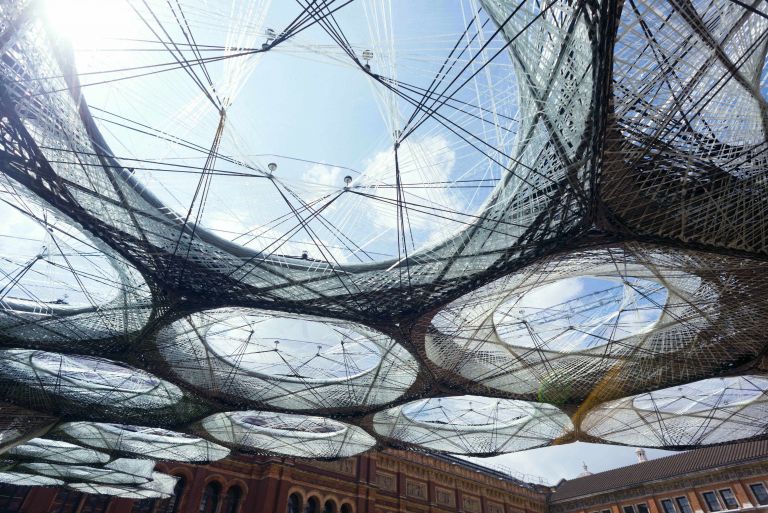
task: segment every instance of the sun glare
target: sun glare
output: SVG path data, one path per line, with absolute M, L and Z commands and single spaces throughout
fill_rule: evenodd
M 113 46 L 127 33 L 136 18 L 128 2 L 124 0 L 47 0 L 45 4 L 46 16 L 50 25 L 54 31 L 71 42 L 76 50 L 93 50 L 102 48 L 108 43 Z

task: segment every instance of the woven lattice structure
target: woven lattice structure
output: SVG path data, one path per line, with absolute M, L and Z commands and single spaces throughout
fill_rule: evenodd
M 138 59 L 121 69 L 94 71 L 53 26 L 41 1 L 0 2 L 0 217 L 10 220 L 0 234 L 0 374 L 3 483 L 65 485 L 80 491 L 144 498 L 169 496 L 176 481 L 152 471 L 152 459 L 206 462 L 226 457 L 230 450 L 318 458 L 339 458 L 386 446 L 474 455 L 489 455 L 578 440 L 679 449 L 767 435 L 764 327 L 768 321 L 768 122 L 767 84 L 768 4 L 731 0 L 553 1 L 473 0 L 446 50 L 422 49 L 418 75 L 410 73 L 394 30 L 376 52 L 361 53 L 346 37 L 344 11 L 332 1 L 301 5 L 283 31 L 262 28 L 266 3 L 254 0 L 225 20 L 183 2 L 145 3 L 131 12 L 153 36 L 122 52 Z M 259 117 L 245 108 L 253 59 L 267 60 L 285 49 L 339 62 L 380 94 L 390 146 L 362 171 L 325 168 L 333 183 L 315 167 L 287 176 L 241 152 L 243 116 Z M 215 41 L 219 23 L 232 28 L 225 43 L 198 45 L 194 33 Z M 179 111 L 164 127 L 153 126 L 153 108 Z M 180 109 L 184 82 L 195 100 Z M 366 16 L 383 16 L 370 3 L 360 0 Z M 302 34 L 331 38 L 311 47 Z M 207 146 L 195 141 L 206 130 Z

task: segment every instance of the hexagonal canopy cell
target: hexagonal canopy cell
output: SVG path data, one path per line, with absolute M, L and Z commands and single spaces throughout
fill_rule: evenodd
M 755 317 L 763 314 L 762 281 L 743 275 L 741 259 L 644 245 L 625 244 L 578 251 L 550 257 L 471 292 L 442 308 L 432 319 L 424 342 L 428 359 L 450 379 L 460 378 L 520 396 L 558 403 L 562 401 L 577 402 L 599 389 L 605 400 L 658 386 L 660 377 L 669 384 L 700 377 L 757 356 L 761 352 Z M 701 364 L 695 369 L 676 365 L 677 358 L 689 360 L 693 358 Z
M 103 484 L 130 485 L 138 485 L 146 483 L 150 480 L 148 477 L 130 472 L 126 472 L 105 467 L 95 467 L 91 466 L 36 462 L 29 462 L 16 465 L 20 470 L 33 473 L 44 476 L 67 481 L 82 481 Z M 153 465 L 150 461 L 150 470 Z
M 763 434 L 765 430 L 765 419 L 768 414 L 768 377 L 759 374 L 733 377 L 713 378 L 624 398 L 600 405 L 588 412 L 581 425 L 583 431 L 590 436 L 614 443 L 655 447 L 690 447 L 728 442 L 745 439 Z
M 511 57 L 503 50 L 491 60 L 484 52 L 476 58 L 491 75 L 461 73 L 467 84 L 455 90 L 438 120 L 417 111 L 411 124 L 424 127 L 407 138 L 398 117 L 414 110 L 415 90 L 402 98 L 369 73 L 396 73 L 399 80 L 427 88 L 450 48 L 442 41 L 447 33 L 459 39 L 467 24 L 464 9 L 443 9 L 440 16 L 414 16 L 414 8 L 394 9 L 387 15 L 353 3 L 335 13 L 341 23 L 364 29 L 356 36 L 372 44 L 374 57 L 367 69 L 361 63 L 340 61 L 340 54 L 319 41 L 328 39 L 314 28 L 290 38 L 277 34 L 275 51 L 252 55 L 247 65 L 206 66 L 222 105 L 199 104 L 201 91 L 173 73 L 114 83 L 108 88 L 95 84 L 82 91 L 99 108 L 93 119 L 109 146 L 120 147 L 131 139 L 131 160 L 124 160 L 138 188 L 151 190 L 178 221 L 184 220 L 218 238 L 275 260 L 287 257 L 302 265 L 375 263 L 399 259 L 399 202 L 408 204 L 408 253 L 434 245 L 467 226 L 488 200 L 505 171 L 506 156 L 514 153 L 518 123 L 517 86 Z M 189 16 L 190 27 L 215 46 L 232 44 L 228 37 L 240 26 L 240 46 L 259 48 L 269 37 L 266 23 L 288 24 L 302 10 L 275 6 L 269 11 L 234 5 L 201 22 Z M 108 59 L 93 50 L 93 41 L 84 42 L 81 34 L 70 34 L 80 73 L 99 72 L 117 62 L 130 62 L 130 66 L 158 65 L 156 52 L 114 46 Z M 124 9 L 118 24 L 108 15 L 97 24 L 111 26 L 111 38 L 130 38 L 146 50 L 155 45 L 137 43 L 152 38 L 152 33 L 130 9 Z M 210 148 L 214 138 L 218 146 L 206 195 L 211 199 L 197 212 L 202 199 L 185 163 L 199 163 L 201 147 Z M 479 19 L 471 26 L 476 35 L 468 44 L 477 51 L 487 41 L 486 52 L 502 49 L 503 39 L 492 36 L 496 27 Z M 324 89 L 276 86 L 275 81 L 249 79 L 255 73 L 261 76 L 292 76 L 298 84 L 323 76 Z M 84 9 L 76 1 L 50 20 L 55 27 L 76 14 L 91 18 L 99 14 L 97 6 Z M 377 27 L 392 25 L 401 31 L 418 32 L 422 37 L 386 43 Z M 354 118 L 328 131 L 328 121 L 343 115 Z M 166 9 L 155 9 L 160 18 L 175 26 Z M 107 92 L 115 88 L 121 92 L 118 102 Z M 186 134 L 181 138 L 161 136 L 160 132 Z M 296 141 L 323 140 L 308 147 Z M 440 43 L 423 44 L 428 37 L 440 39 Z M 243 138 L 234 134 L 249 132 L 258 136 Z M 161 237 L 149 230 L 152 240 L 161 243 Z M 153 160 L 156 165 L 141 165 L 145 159 Z M 488 129 L 493 118 L 499 129 Z M 188 215 L 190 204 L 196 205 L 192 216 Z M 295 156 L 301 147 L 306 158 Z M 242 19 L 254 20 L 245 28 Z M 72 162 L 64 155 L 56 161 Z M 222 137 L 214 136 L 220 124 Z M 189 241 L 181 239 L 182 252 Z M 355 59 L 364 58 L 358 48 Z
M 64 480 L 24 472 L 10 471 L 2 471 L 0 474 L 0 483 L 15 486 L 28 486 L 55 487 L 62 486 L 65 484 Z
M 312 89 L 275 88 L 273 82 L 244 80 L 254 68 L 223 65 L 218 91 L 232 91 L 217 105 L 197 106 L 201 91 L 172 74 L 143 76 L 144 80 L 163 80 L 163 86 L 149 88 L 129 79 L 109 83 L 125 91 L 118 101 L 97 82 L 78 84 L 78 75 L 101 59 L 91 51 L 83 60 L 65 54 L 43 24 L 35 24 L 20 38 L 14 64 L 5 70 L 18 116 L 8 122 L 50 167 L 35 192 L 52 200 L 65 196 L 83 218 L 104 225 L 99 235 L 116 246 L 132 245 L 131 255 L 153 279 L 205 293 L 242 299 L 245 289 L 268 286 L 275 299 L 321 305 L 328 315 L 351 309 L 375 319 L 370 303 L 348 297 L 385 290 L 389 309 L 410 308 L 397 299 L 403 286 L 424 286 L 436 279 L 449 280 L 429 300 L 435 307 L 446 293 L 498 264 L 508 268 L 510 247 L 528 253 L 536 247 L 525 242 L 532 228 L 551 242 L 561 231 L 579 231 L 593 145 L 584 144 L 591 133 L 591 105 L 594 101 L 589 16 L 566 1 L 546 10 L 537 5 L 486 2 L 467 28 L 465 16 L 476 4 L 441 10 L 442 16 L 412 16 L 416 7 L 404 1 L 406 8 L 393 10 L 373 24 L 359 23 L 371 13 L 353 3 L 338 14 L 357 27 L 386 26 L 398 18 L 398 26 L 421 37 L 430 32 L 455 34 L 458 43 L 469 30 L 476 34 L 464 43 L 484 72 L 472 72 L 472 66 L 446 66 L 446 59 L 457 59 L 454 46 L 414 44 L 409 36 L 382 46 L 378 29 L 364 36 L 377 43 L 373 60 L 398 75 L 397 84 L 413 79 L 404 98 L 351 52 L 345 69 L 326 77 L 329 84 L 349 72 L 331 102 L 326 97 L 305 104 Z M 307 133 L 329 139 L 312 150 L 320 154 L 332 148 L 344 165 L 330 164 L 326 158 L 274 157 L 275 147 L 294 143 Z M 45 117 L 28 97 L 39 88 L 58 90 L 76 88 L 98 107 L 92 111 L 79 95 L 46 104 Z M 137 42 L 152 35 L 134 12 L 128 12 L 109 34 L 133 33 Z M 337 124 L 347 137 L 326 129 L 328 120 L 342 110 L 355 117 L 384 117 L 385 121 Z M 255 67 L 274 45 L 291 48 L 297 41 L 284 32 L 263 47 L 256 47 L 251 64 Z M 109 60 L 122 56 L 136 64 L 158 58 L 157 52 L 114 51 Z M 254 109 L 275 110 L 277 94 L 303 98 L 301 108 L 286 100 L 278 112 L 253 117 Z M 307 61 L 283 62 L 280 51 L 263 60 L 265 66 L 298 66 L 297 73 L 306 71 Z M 237 127 L 261 125 L 261 134 L 246 145 Z M 341 91 L 350 86 L 374 108 L 362 109 Z M 294 46 L 294 51 L 314 51 L 321 60 L 329 58 L 327 45 Z M 568 17 L 574 32 L 567 37 L 549 37 Z M 113 154 L 109 146 L 133 148 L 131 160 Z M 173 154 L 144 166 L 144 158 L 171 149 Z M 557 91 L 542 109 L 538 95 L 552 87 Z M 50 20 L 53 25 L 79 11 L 76 5 Z M 230 32 L 201 26 L 213 41 Z M 278 135 L 289 117 L 296 121 L 287 135 Z M 447 90 L 429 92 L 440 76 Z M 558 210 L 558 226 L 546 218 L 551 209 Z M 64 177 L 57 188 L 48 185 L 53 175 Z M 129 98 L 141 97 L 141 109 L 131 107 Z M 517 31 L 530 31 L 532 38 L 515 38 Z M 246 294 L 255 304 L 261 295 L 252 290 Z M 250 143 L 261 148 L 242 155 Z M 199 181 L 188 180 L 190 173 L 200 173 Z M 51 67 L 62 71 L 60 75 L 45 73 Z M 170 135 L 183 127 L 184 138 Z M 84 17 L 99 9 L 81 10 Z M 92 25 L 104 28 L 110 19 Z M 308 152 L 302 143 L 294 151 Z M 242 23 L 242 14 L 229 22 Z M 362 136 L 372 143 L 359 145 Z
M 105 420 L 202 430 L 235 449 L 333 459 L 376 446 L 365 430 L 373 423 L 385 443 L 428 450 L 487 454 L 547 443 L 571 429 L 557 405 L 580 422 L 572 437 L 680 448 L 763 434 L 762 364 L 768 308 L 768 234 L 766 17 L 760 9 L 735 2 L 636 2 L 632 9 L 588 9 L 574 1 L 522 2 L 507 0 L 398 2 L 402 8 L 370 10 L 354 1 L 334 12 L 334 26 L 350 37 L 332 38 L 301 5 L 261 2 L 264 9 L 201 7 L 189 18 L 173 10 L 123 5 L 125 16 L 104 15 L 102 3 L 56 1 L 38 11 L 18 2 L 0 2 L 0 26 L 11 27 L 0 69 L 3 97 L 0 121 L 0 254 L 0 387 L 9 401 L 43 410 L 40 419 L 12 410 L 0 427 L 10 440 L 36 434 L 57 420 Z M 81 439 L 132 440 L 104 451 L 175 452 L 179 436 L 122 426 L 99 428 Z M 152 29 L 162 26 L 171 40 L 194 34 L 206 49 L 160 47 Z M 207 458 L 227 451 L 197 445 L 178 458 Z M 167 65 L 168 53 L 201 57 L 196 66 Z M 79 354 L 123 358 L 158 373 L 158 377 L 114 361 Z M 445 391 L 500 399 L 441 398 Z M 67 20 L 80 20 L 88 29 L 66 33 Z M 116 46 L 91 43 L 100 34 Z M 446 421 L 466 436 L 453 437 Z
M 283 413 L 258 411 L 216 413 L 200 422 L 201 428 L 215 439 L 228 446 L 242 450 L 308 458 L 330 459 L 348 457 L 371 449 L 375 444 L 375 439 L 359 427 L 322 417 Z
M 307 410 L 331 408 L 367 408 L 398 399 L 415 383 L 419 365 L 410 353 L 390 337 L 357 323 L 253 309 L 219 309 L 197 313 L 177 321 L 160 331 L 156 339 L 159 351 L 170 365 L 170 370 L 181 379 L 207 392 L 241 401 L 246 400 L 294 410 Z
M 137 270 L 115 251 L 99 240 L 80 229 L 66 216 L 37 198 L 24 187 L 0 174 L 0 218 L 4 220 L 0 228 L 0 253 L 4 255 L 0 262 L 0 326 L 5 343 L 27 343 L 53 347 L 77 344 L 82 348 L 89 340 L 100 339 L 104 349 L 104 339 L 135 334 L 146 324 L 152 309 L 149 287 Z
M 473 74 L 459 66 L 442 69 L 448 44 L 425 45 L 410 37 L 386 43 L 376 27 L 394 23 L 401 30 L 440 37 L 448 33 L 461 40 L 471 4 L 443 11 L 441 16 L 414 16 L 413 7 L 391 10 L 388 15 L 353 4 L 335 14 L 357 27 L 372 27 L 358 36 L 375 44 L 373 61 L 362 65 L 360 49 L 346 66 L 328 46 L 298 34 L 279 33 L 274 39 L 262 22 L 289 23 L 284 8 L 255 12 L 226 9 L 235 19 L 211 15 L 203 26 L 194 27 L 227 48 L 229 31 L 247 18 L 256 20 L 241 43 L 257 48 L 247 67 L 233 66 L 228 62 L 205 73 L 215 84 L 219 106 L 198 104 L 201 91 L 171 73 L 114 83 L 107 89 L 93 82 L 82 92 L 100 108 L 90 120 L 90 131 L 101 132 L 98 150 L 132 141 L 132 156 L 115 176 L 142 192 L 150 188 L 164 206 L 152 205 L 157 216 L 141 214 L 134 219 L 155 246 L 191 246 L 179 225 L 194 222 L 198 235 L 217 246 L 256 250 L 268 260 L 296 263 L 306 250 L 310 256 L 301 265 L 374 263 L 399 261 L 401 254 L 435 246 L 466 227 L 483 211 L 508 168 L 507 161 L 519 152 L 516 68 L 493 24 L 476 17 L 471 29 L 478 34 L 467 42 L 487 73 Z M 414 108 L 420 94 L 416 88 L 402 98 L 376 77 L 384 68 L 426 92 L 435 75 L 450 69 L 466 84 L 454 89 L 438 119 L 416 109 L 409 124 L 422 128 L 409 136 L 399 117 Z M 158 65 L 156 53 L 114 48 L 107 63 L 92 51 L 92 39 L 82 48 L 82 33 L 63 30 L 72 40 L 79 73 L 95 73 L 118 60 L 130 61 L 130 66 Z M 217 149 L 205 195 L 216 199 L 190 216 L 190 207 L 203 201 L 177 159 L 197 161 L 202 147 L 210 148 L 212 138 Z M 79 163 L 68 151 L 79 143 L 94 150 L 77 136 L 42 148 L 59 173 L 75 174 L 72 168 L 98 166 L 95 154 Z M 311 79 L 321 73 L 332 96 L 305 88 L 277 87 L 270 80 L 247 80 L 255 69 Z M 128 9 L 115 25 L 113 16 L 102 16 L 93 26 L 111 26 L 110 35 L 145 41 L 153 33 Z M 313 145 L 311 159 L 273 155 L 296 141 L 321 134 L 326 143 Z M 49 17 L 49 24 L 61 29 L 62 20 L 99 18 L 99 8 L 82 9 L 77 2 Z M 166 237 L 150 225 L 172 218 L 179 237 Z M 409 236 L 402 249 L 399 205 L 406 204 Z M 335 131 L 327 130 L 327 121 L 342 113 L 354 117 L 354 122 L 340 124 Z M 26 120 L 35 135 L 49 126 L 31 115 Z M 228 136 L 254 129 L 260 134 L 255 141 Z M 533 18 L 538 9 L 525 7 L 521 19 Z M 519 223 L 510 223 L 511 238 L 520 235 Z M 115 102 L 107 90 L 120 89 L 122 100 Z M 151 155 L 157 165 L 144 166 L 139 163 Z M 160 136 L 164 133 L 184 131 L 182 138 Z M 100 198 L 76 191 L 98 205 Z M 273 44 L 289 51 L 268 53 Z M 142 201 L 123 191 L 125 201 Z M 140 108 L 129 99 L 141 94 Z M 164 159 L 156 160 L 156 154 L 171 151 Z M 377 19 L 370 25 L 364 22 L 370 15 Z M 294 60 L 296 52 L 310 58 Z M 308 226 L 296 231 L 295 222 Z M 252 208 L 254 198 L 262 208 Z M 450 239 L 453 249 L 461 243 Z M 177 115 L 182 110 L 196 115 Z
M 129 499 L 167 499 L 174 495 L 174 488 L 178 478 L 170 475 L 158 472 L 152 472 L 150 480 L 143 484 L 137 486 L 117 485 L 101 484 L 89 482 L 69 483 L 66 486 L 71 489 L 81 493 L 105 495 Z
M 513 294 L 493 311 L 493 322 L 498 336 L 508 345 L 567 353 L 601 347 L 615 341 L 649 332 L 661 318 L 666 306 L 668 291 L 664 285 L 655 281 L 629 276 L 592 276 L 586 275 L 566 278 L 539 286 L 521 294 Z
M 475 396 L 453 396 L 441 398 L 423 399 L 377 413 L 373 417 L 373 423 L 376 433 L 412 447 L 459 454 L 488 455 L 518 451 L 546 445 L 570 432 L 573 427 L 567 415 L 552 405 L 515 400 Z
M 57 463 L 72 464 L 102 464 L 106 463 L 111 459 L 108 454 L 67 442 L 42 438 L 36 438 L 27 441 L 8 450 L 6 454 L 18 459 L 26 459 Z
M 160 460 L 204 463 L 221 459 L 229 456 L 229 450 L 219 445 L 195 436 L 185 433 L 158 428 L 119 424 L 86 422 L 68 422 L 58 426 L 54 432 L 58 435 L 77 441 L 83 445 L 111 453 L 129 455 L 133 457 Z
M 693 242 L 765 255 L 767 244 L 765 199 L 768 192 L 763 178 L 765 166 L 764 149 L 768 132 L 765 118 L 766 90 L 765 57 L 768 44 L 762 36 L 768 28 L 764 11 L 726 2 L 695 2 L 681 10 L 671 3 L 659 4 L 647 1 L 622 10 L 616 33 L 612 63 L 611 116 L 605 139 L 607 144 L 603 171 L 599 178 L 601 199 L 611 218 L 626 231 L 645 237 L 666 238 L 689 244 Z M 659 53 L 653 47 L 654 41 L 670 41 L 669 49 Z M 673 55 L 676 63 L 674 71 L 661 63 Z
M 321 384 L 326 384 L 360 378 L 380 366 L 382 358 L 382 348 L 363 334 L 344 327 L 322 322 L 285 317 L 259 318 L 253 317 L 246 319 L 242 317 L 209 326 L 204 341 L 213 354 L 241 370 L 266 379 L 275 378 Z M 244 345 L 245 349 L 239 352 L 237 348 Z
M 124 411 L 137 410 L 157 410 L 175 405 L 182 399 L 183 393 L 177 386 L 160 379 L 145 371 L 117 362 L 95 357 L 78 355 L 65 355 L 52 352 L 14 349 L 0 351 L 0 377 L 8 387 L 16 386 L 19 399 L 32 398 L 49 403 L 60 397 L 69 400 L 72 408 L 98 406 L 102 408 L 119 408 Z M 67 408 L 66 404 L 61 404 L 61 408 Z
M 140 487 L 109 485 L 93 483 L 79 482 L 74 483 L 67 483 L 65 487 L 79 493 L 95 495 L 102 495 L 134 500 L 157 499 L 159 500 L 171 498 L 172 494 L 168 494 L 153 490 Z

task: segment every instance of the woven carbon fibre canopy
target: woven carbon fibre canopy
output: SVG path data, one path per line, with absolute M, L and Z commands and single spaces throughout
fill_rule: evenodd
M 68 486 L 86 492 L 137 498 L 169 497 L 174 478 L 150 471 L 154 460 L 205 462 L 224 458 L 233 450 L 321 459 L 345 457 L 386 446 L 481 456 L 579 440 L 679 449 L 765 436 L 768 363 L 764 327 L 768 323 L 768 3 L 745 4 L 731 0 L 435 0 L 429 18 L 420 19 L 409 1 L 388 13 L 360 0 L 335 11 L 294 8 L 287 23 L 263 2 L 147 2 L 127 12 L 107 53 L 70 42 L 39 0 L 0 3 L 0 482 Z M 309 103 L 297 119 L 270 117 L 274 104 L 290 104 L 294 85 L 267 86 L 250 76 L 263 63 L 286 72 L 306 60 L 318 61 L 345 94 Z M 351 142 L 344 121 L 316 114 L 351 111 L 367 119 Z M 418 37 L 395 29 L 364 35 L 368 27 L 406 27 L 418 18 Z M 300 140 L 301 157 L 275 142 Z M 328 164 L 342 142 L 346 163 Z M 380 41 L 373 52 L 349 40 Z M 108 66 L 96 57 L 102 52 L 122 66 Z

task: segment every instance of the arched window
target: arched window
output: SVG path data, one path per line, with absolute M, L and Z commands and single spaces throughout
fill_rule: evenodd
M 341 506 L 340 513 L 353 513 L 352 508 L 348 503 L 346 503 Z
M 100 513 L 106 510 L 111 499 L 111 497 L 107 495 L 86 495 L 86 496 L 80 509 L 80 513 Z
M 220 513 L 237 513 L 238 511 L 242 495 L 242 491 L 240 487 L 235 485 L 230 487 L 226 495 L 223 507 Z
M 74 513 L 79 507 L 84 494 L 65 489 L 59 489 L 55 497 L 53 504 L 49 510 L 53 513 Z
M 301 499 L 300 494 L 294 493 L 289 496 L 288 501 L 286 513 L 300 513 L 301 509 Z
M 22 487 L 7 485 L 0 485 L 0 511 L 6 512 L 4 511 L 14 512 L 19 511 L 24 500 L 29 492 L 29 487 Z
M 221 485 L 213 480 L 205 488 L 200 504 L 199 513 L 217 513 L 221 492 Z
M 337 513 L 337 509 L 335 501 L 331 500 L 326 500 L 324 508 L 323 513 Z
M 304 513 L 320 513 L 320 500 L 316 497 L 310 497 L 307 502 L 304 508 Z
M 185 477 L 179 476 L 177 482 L 174 488 L 173 496 L 168 499 L 164 506 L 162 506 L 158 509 L 158 513 L 181 513 L 179 507 L 186 483 Z
M 157 499 L 143 499 L 141 500 L 135 500 L 132 508 L 130 513 L 152 513 L 155 511 L 155 507 L 157 503 Z M 106 506 L 105 508 L 96 510 L 92 513 L 101 513 L 106 511 Z M 84 510 L 80 512 L 80 513 L 84 513 Z

